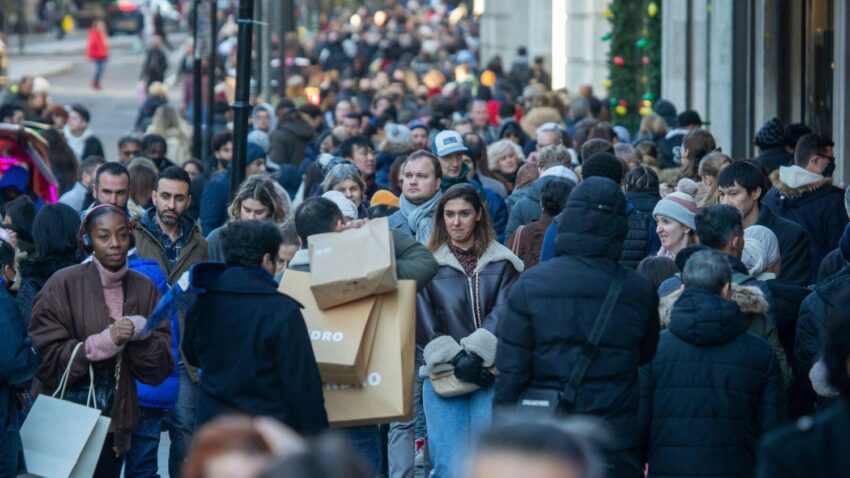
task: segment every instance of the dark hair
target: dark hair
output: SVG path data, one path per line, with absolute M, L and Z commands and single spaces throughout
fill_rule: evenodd
M 106 163 L 105 159 L 100 156 L 90 156 L 81 161 L 79 168 L 80 176 L 81 178 L 83 173 L 91 175 L 94 175 L 99 167 Z
M 74 209 L 67 205 L 60 203 L 45 205 L 34 218 L 32 229 L 33 241 L 37 255 L 41 257 L 72 254 L 78 250 L 78 238 L 81 222 L 79 215 Z
M 200 173 L 203 173 L 205 169 L 202 162 L 197 159 L 193 158 L 187 160 L 183 163 L 182 168 L 185 170 L 186 165 L 193 165 L 197 167 Z
M 212 151 L 217 152 L 228 143 L 233 143 L 233 135 L 230 131 L 226 131 L 214 135 L 211 141 Z
M 639 264 L 636 271 L 642 274 L 652 282 L 653 290 L 657 291 L 661 284 L 666 280 L 674 276 L 679 270 L 674 260 L 668 257 L 660 256 L 651 256 L 643 259 Z
M 591 138 L 582 144 L 580 155 L 583 161 L 585 161 L 597 153 L 606 153 L 614 155 L 615 151 L 612 143 L 607 140 L 599 138 Z
M 21 195 L 6 203 L 4 207 L 6 217 L 11 219 L 14 227 L 18 232 L 23 231 L 29 236 L 32 230 L 32 226 L 35 216 L 35 205 L 33 201 L 29 196 Z
M 158 171 L 148 158 L 141 157 L 133 160 L 128 168 L 129 176 L 130 196 L 136 204 L 143 206 L 152 203 L 151 195 L 152 191 L 156 190 L 156 186 L 158 175 Z
M 99 218 L 108 214 L 116 214 L 120 216 L 124 219 L 127 226 L 130 227 L 130 221 L 129 217 L 125 211 L 117 206 L 109 204 L 102 204 L 94 207 L 83 217 L 81 224 L 81 230 L 86 234 L 90 235 L 93 226 Z
M 794 158 L 795 164 L 805 168 L 812 156 L 822 154 L 824 150 L 824 141 L 822 137 L 816 134 L 808 134 L 801 136 L 795 147 Z
M 182 167 L 176 166 L 169 166 L 162 170 L 157 174 L 153 189 L 154 191 L 158 190 L 160 180 L 165 179 L 184 182 L 191 187 L 191 180 L 189 175 Z
M 5 240 L 0 239 L 0 269 L 7 266 L 11 266 L 14 264 L 16 252 L 14 248 L 10 243 Z
M 399 208 L 388 204 L 378 204 L 368 208 L 367 214 L 370 219 L 374 219 L 384 217 L 388 217 L 390 216 L 399 210 Z
M 474 241 L 472 251 L 477 257 L 481 257 L 494 239 L 495 235 L 491 222 L 488 211 L 475 187 L 469 184 L 457 184 L 445 191 L 438 203 L 434 218 L 434 226 L 427 245 L 431 251 L 435 251 L 450 241 L 445 222 L 444 213 L 446 205 L 450 200 L 461 199 L 471 204 L 476 214 L 481 214 L 481 218 L 477 222 L 473 232 Z
M 301 241 L 296 228 L 294 220 L 288 220 L 278 226 L 282 236 L 282 245 L 298 245 L 300 248 Z
M 273 261 L 277 260 L 279 249 L 283 239 L 280 231 L 274 223 L 266 221 L 239 221 L 230 221 L 223 230 L 220 235 L 226 263 L 228 266 L 261 267 L 265 254 L 271 254 Z
M 847 364 L 850 353 L 850 316 L 845 305 L 850 303 L 850 293 L 846 289 L 839 292 L 838 296 L 830 299 L 828 314 L 829 318 L 824 336 L 822 351 L 823 360 L 826 367 L 829 384 L 837 390 L 846 398 L 850 397 L 850 376 L 848 376 Z
M 719 252 L 715 250 L 703 250 L 695 253 L 688 259 L 682 272 L 682 282 L 686 288 L 695 288 L 705 290 L 715 294 L 720 294 L 723 288 L 731 282 L 732 272 L 730 265 L 724 256 Z
M 62 180 L 63 177 L 69 182 L 68 187 L 72 187 L 74 182 L 79 178 L 79 160 L 69 146 L 63 134 L 54 128 L 49 128 L 40 134 L 47 141 L 49 148 L 48 152 L 51 169 L 57 177 L 60 182 L 59 187 L 66 187 Z
M 407 161 L 408 157 L 407 155 L 398 155 L 390 166 L 389 175 L 389 179 L 388 179 L 390 190 L 393 194 L 400 197 L 402 193 L 401 187 L 398 180 L 400 174 L 403 166 Z
M 784 143 L 786 147 L 793 149 L 796 147 L 797 143 L 801 137 L 812 132 L 810 128 L 804 124 L 800 123 L 794 123 L 785 125 L 783 135 Z
M 622 162 L 617 157 L 609 153 L 604 152 L 597 153 L 586 159 L 583 163 L 581 171 L 583 179 L 594 177 L 602 177 L 610 179 L 619 185 L 623 182 L 624 167 Z
M 344 220 L 343 214 L 337 205 L 328 199 L 319 197 L 312 197 L 307 199 L 299 205 L 295 212 L 295 222 L 297 230 L 302 242 L 302 247 L 306 247 L 308 243 L 308 237 L 317 234 L 326 233 L 335 231 L 337 222 Z
M 160 135 L 156 134 L 145 134 L 141 139 L 140 146 L 143 153 L 149 149 L 152 145 L 159 144 L 165 147 L 167 152 L 167 143 L 164 137 Z
M 368 149 L 373 149 L 373 146 L 369 139 L 363 136 L 354 136 L 343 141 L 339 148 L 340 154 L 342 157 L 347 159 L 353 157 L 355 147 L 360 147 Z
M 627 173 L 625 177 L 625 192 L 642 192 L 651 193 L 655 195 L 659 195 L 659 179 L 657 174 L 652 168 L 645 166 L 638 166 Z
M 716 250 L 723 249 L 733 236 L 742 234 L 742 220 L 741 213 L 734 207 L 727 205 L 718 204 L 698 209 L 695 218 L 696 232 L 699 238 L 700 244 Z
M 713 136 L 708 130 L 701 129 L 695 129 L 685 135 L 682 141 L 682 148 L 688 150 L 688 156 L 689 162 L 688 166 L 683 168 L 682 177 L 687 177 L 697 181 L 699 177 L 699 164 L 704 157 L 711 152 L 717 150 L 716 142 Z
M 126 144 L 133 143 L 137 144 L 141 147 L 141 140 L 137 136 L 133 135 L 123 135 L 119 140 L 117 144 L 119 149 Z
M 95 186 L 99 186 L 99 180 L 101 175 L 105 173 L 113 176 L 117 176 L 126 175 L 129 181 L 130 176 L 128 168 L 119 162 L 106 162 L 97 169 L 95 177 Z
M 78 103 L 70 104 L 70 109 L 78 114 L 86 123 L 90 123 L 90 113 L 88 109 L 83 105 Z
M 565 178 L 555 177 L 542 185 L 540 195 L 540 203 L 543 211 L 552 217 L 557 216 L 563 209 L 571 192 L 575 186 L 573 182 Z
M 23 107 L 16 103 L 6 103 L 1 105 L 0 106 L 0 121 L 6 118 L 12 118 L 16 111 L 24 111 Z
M 499 106 L 498 111 L 498 116 L 502 118 L 510 118 L 516 116 L 516 106 L 511 102 L 507 101 L 503 101 Z
M 350 111 L 352 112 L 347 113 L 345 117 L 345 118 L 350 119 L 356 119 L 359 121 L 361 121 L 362 114 L 354 111 Z
M 733 187 L 736 183 L 743 188 L 750 194 L 758 188 L 761 188 L 760 200 L 767 190 L 765 187 L 767 179 L 759 167 L 749 161 L 744 160 L 733 162 L 721 170 L 718 176 L 717 182 L 718 186 L 724 188 Z

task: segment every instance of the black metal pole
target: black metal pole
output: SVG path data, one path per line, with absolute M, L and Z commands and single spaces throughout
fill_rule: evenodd
M 217 54 L 217 0 L 209 0 L 209 4 L 210 14 L 209 18 L 210 40 L 207 65 L 207 74 L 208 88 L 205 129 L 203 142 L 204 144 L 205 157 L 210 154 L 212 136 L 215 111 L 215 96 L 216 76 Z
M 192 102 L 193 106 L 192 111 L 193 134 L 192 155 L 203 161 L 207 158 L 202 152 L 202 101 L 201 90 L 202 86 L 201 79 L 202 74 L 201 65 L 201 53 L 198 30 L 199 28 L 199 7 L 202 0 L 194 0 L 193 31 L 193 97 Z
M 250 97 L 251 63 L 253 15 L 254 0 L 240 0 L 238 10 L 238 31 L 236 85 L 235 92 L 235 101 L 231 106 L 234 111 L 234 127 L 233 158 L 231 164 L 231 197 L 234 196 L 244 178 L 247 159 L 247 146 L 248 122 L 251 110 Z

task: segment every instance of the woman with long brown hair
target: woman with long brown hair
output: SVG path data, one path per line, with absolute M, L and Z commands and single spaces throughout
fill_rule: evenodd
M 428 375 L 423 386 L 423 405 L 429 428 L 430 451 L 437 477 L 457 477 L 458 462 L 466 456 L 475 435 L 488 427 L 491 421 L 494 392 L 494 377 L 490 370 L 494 363 L 496 348 L 496 329 L 499 319 L 507 310 L 507 299 L 511 286 L 524 268 L 522 261 L 496 240 L 487 210 L 475 188 L 467 183 L 450 187 L 438 203 L 433 230 L 428 245 L 439 265 L 437 275 L 420 293 L 417 300 L 417 345 L 424 348 L 425 369 Z M 443 380 L 434 376 L 448 371 L 451 379 L 463 389 L 446 390 Z

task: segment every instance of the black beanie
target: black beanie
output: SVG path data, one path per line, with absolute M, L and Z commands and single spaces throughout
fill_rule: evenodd
M 624 176 L 624 170 L 622 162 L 614 155 L 607 153 L 596 153 L 583 162 L 581 170 L 583 180 L 585 180 L 591 177 L 603 177 L 613 180 L 616 184 L 621 184 Z

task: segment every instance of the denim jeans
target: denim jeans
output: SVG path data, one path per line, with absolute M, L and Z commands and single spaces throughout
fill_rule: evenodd
M 168 412 L 166 417 L 171 443 L 169 454 L 169 478 L 180 478 L 183 464 L 195 431 L 195 416 L 197 401 L 198 384 L 191 380 L 182 362 L 179 366 L 179 387 L 178 398 L 174 409 Z
M 434 392 L 429 379 L 425 379 L 423 387 L 423 404 L 428 426 L 428 443 L 431 460 L 434 466 L 431 477 L 452 478 L 461 476 L 464 460 L 468 458 L 473 444 L 479 434 L 487 430 L 491 426 L 494 395 L 495 387 L 491 386 L 466 395 L 449 398 L 440 397 Z
M 162 420 L 166 414 L 166 410 L 142 407 L 139 423 L 132 437 L 131 446 L 125 457 L 125 464 L 124 477 L 129 478 L 146 478 L 153 477 L 158 478 L 158 450 L 160 442 Z
M 94 60 L 95 68 L 95 72 L 94 81 L 96 84 L 100 84 L 103 74 L 105 68 L 106 60 Z
M 374 426 L 353 427 L 341 429 L 341 431 L 347 438 L 352 447 L 363 459 L 377 477 L 382 467 L 383 456 L 381 443 L 380 426 L 372 425 Z

